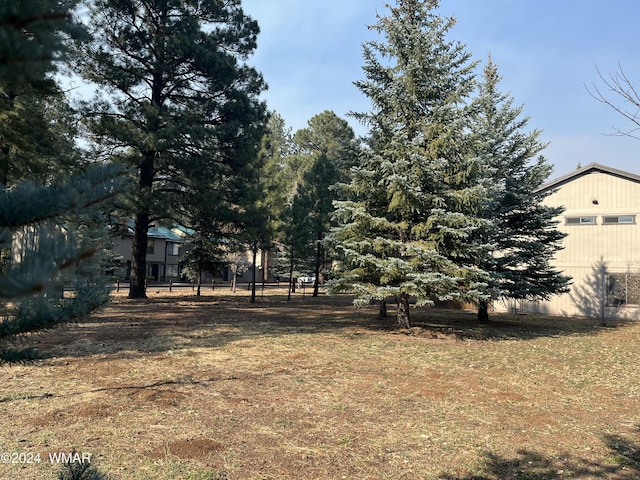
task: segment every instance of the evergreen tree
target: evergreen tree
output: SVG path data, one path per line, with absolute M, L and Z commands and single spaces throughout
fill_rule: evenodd
M 246 165 L 255 159 L 263 129 L 264 107 L 257 97 L 265 87 L 261 75 L 243 63 L 256 47 L 258 24 L 245 15 L 238 0 L 223 2 L 215 0 L 154 1 L 132 0 L 97 0 L 90 5 L 86 24 L 94 39 L 76 55 L 82 76 L 101 87 L 106 94 L 87 106 L 86 111 L 93 114 L 90 129 L 101 147 L 135 172 L 137 188 L 127 211 L 135 217 L 130 298 L 145 297 L 147 233 L 152 221 L 180 221 L 175 208 L 188 209 L 193 196 L 188 191 L 196 180 L 204 184 L 199 190 L 207 190 L 210 179 L 215 179 L 211 189 L 219 188 L 218 179 L 230 180 L 223 188 L 231 194 L 241 188 L 238 179 Z
M 269 214 L 269 222 L 276 251 L 276 275 L 287 277 L 289 285 L 288 300 L 295 291 L 295 277 L 308 270 L 307 260 L 312 254 L 312 243 L 307 204 L 304 200 L 302 183 L 304 175 L 308 168 L 308 157 L 298 154 L 298 147 L 294 141 L 294 136 L 282 117 L 276 112 L 271 112 L 261 154 L 264 159 L 264 164 L 261 176 L 264 183 L 264 204 Z
M 269 218 L 272 230 L 277 233 L 282 225 L 282 211 L 285 207 L 292 186 L 297 180 L 299 167 L 295 155 L 295 149 L 292 130 L 286 126 L 284 118 L 276 112 L 270 112 L 266 130 L 262 140 L 260 155 L 262 162 L 261 178 L 264 188 L 265 203 L 270 213 Z
M 302 202 L 300 207 L 308 212 L 308 226 L 312 229 L 309 233 L 315 244 L 315 253 L 313 261 L 313 270 L 315 279 L 313 297 L 318 295 L 321 271 L 327 262 L 324 240 L 330 228 L 332 214 L 334 210 L 333 201 L 337 199 L 337 183 L 348 181 L 350 168 L 355 164 L 356 155 L 355 134 L 347 122 L 330 111 L 325 111 L 309 120 L 307 128 L 299 130 L 295 135 L 294 142 L 299 146 L 300 154 L 308 157 L 305 162 L 307 166 L 301 181 L 300 198 Z
M 262 165 L 257 162 L 252 170 L 245 171 L 243 192 L 238 199 L 240 203 L 240 219 L 238 233 L 234 239 L 240 249 L 251 252 L 251 291 L 250 302 L 254 303 L 256 299 L 256 282 L 264 280 L 264 275 L 268 272 L 262 272 L 262 279 L 257 276 L 259 267 L 257 261 L 259 252 L 270 248 L 273 233 L 266 189 L 269 182 L 263 175 Z M 261 154 L 258 159 L 263 159 Z
M 484 230 L 478 239 L 481 243 L 492 245 L 492 250 L 481 263 L 482 268 L 491 272 L 492 281 L 490 290 L 492 298 L 535 299 L 548 299 L 551 295 L 566 292 L 570 279 L 553 268 L 549 262 L 561 247 L 560 242 L 565 235 L 557 230 L 554 218 L 562 213 L 563 208 L 543 205 L 544 195 L 537 193 L 538 189 L 549 177 L 552 167 L 541 154 L 546 145 L 539 140 L 540 131 L 525 132 L 529 119 L 522 116 L 522 106 L 514 106 L 512 97 L 499 91 L 500 77 L 496 66 L 490 58 L 484 69 L 483 81 L 480 86 L 476 104 L 474 129 L 476 136 L 477 153 L 490 165 L 493 178 L 492 201 L 487 204 L 484 215 L 493 221 L 491 228 Z M 487 322 L 489 299 L 483 299 L 479 301 L 478 320 Z
M 91 263 L 98 249 L 86 227 L 79 228 L 80 223 L 87 225 L 92 217 L 90 207 L 118 191 L 117 170 L 113 165 L 101 165 L 73 174 L 75 162 L 68 164 L 64 177 L 49 168 L 49 162 L 62 166 L 71 158 L 63 149 L 71 144 L 59 140 L 68 136 L 63 127 L 59 136 L 53 135 L 54 130 L 64 124 L 48 125 L 53 118 L 44 106 L 54 104 L 46 97 L 57 89 L 51 75 L 56 69 L 55 61 L 61 59 L 68 41 L 80 31 L 79 26 L 73 22 L 70 10 L 75 2 L 46 0 L 37 2 L 7 1 L 0 10 L 0 93 L 2 99 L 0 113 L 5 121 L 0 129 L 1 157 L 4 183 L 0 184 L 0 248 L 7 254 L 0 277 L 0 297 L 5 301 L 0 328 L 0 340 L 4 342 L 25 334 L 45 330 L 87 314 L 107 301 L 108 291 L 101 280 L 104 276 L 99 264 Z M 16 351 L 5 344 L 0 349 L 0 361 L 14 361 L 28 356 L 28 351 Z M 16 110 L 23 107 L 32 115 L 29 125 L 22 123 L 16 117 Z M 37 133 L 52 132 L 51 138 L 37 140 L 28 126 L 35 124 Z M 75 294 L 72 298 L 62 298 L 64 284 L 73 286 Z M 23 169 L 18 166 L 19 159 L 28 160 Z M 29 146 L 28 137 L 35 143 Z
M 281 228 L 279 232 L 279 261 L 288 278 L 288 300 L 291 300 L 291 293 L 295 292 L 296 277 L 309 271 L 310 265 L 309 260 L 314 254 L 312 230 L 308 208 L 308 203 L 299 190 L 303 184 L 297 181 L 293 186 L 281 212 Z
M 224 266 L 225 245 L 228 241 L 228 236 L 220 222 L 213 219 L 219 218 L 219 212 L 213 212 L 217 204 L 213 201 L 200 199 L 196 209 L 191 209 L 192 213 L 189 223 L 190 227 L 187 232 L 186 240 L 183 246 L 184 252 L 181 262 L 183 268 L 182 273 L 198 282 L 196 296 L 200 297 L 203 277 L 206 273 L 214 275 L 219 274 Z
M 22 85 L 44 93 L 57 88 L 56 83 L 51 74 L 57 72 L 61 62 L 66 58 L 70 41 L 84 38 L 86 33 L 82 25 L 74 20 L 72 13 L 79 0 L 5 0 L 0 7 L 0 80 L 3 85 Z
M 44 91 L 33 87 L 28 83 L 10 83 L 2 85 L 0 96 L 0 113 L 2 120 L 0 124 L 0 183 L 9 186 L 23 180 L 30 180 L 45 184 L 52 181 L 55 176 L 78 168 L 82 162 L 75 144 L 77 133 L 75 126 L 76 119 L 63 94 L 58 88 L 48 88 Z
M 487 249 L 487 245 L 470 245 L 468 241 L 475 231 L 487 223 L 478 214 L 487 200 L 487 169 L 473 153 L 469 130 L 470 114 L 466 104 L 474 88 L 473 64 L 463 45 L 446 40 L 455 20 L 437 16 L 438 0 L 399 0 L 372 28 L 383 36 L 383 41 L 371 41 L 364 44 L 365 80 L 356 82 L 357 87 L 372 101 L 372 111 L 354 115 L 372 129 L 369 148 L 365 149 L 346 189 L 350 199 L 338 202 L 336 217 L 342 224 L 333 231 L 331 240 L 343 254 L 342 278 L 333 284 L 335 289 L 351 289 L 357 293 L 360 301 L 383 300 L 392 295 L 398 302 L 397 325 L 403 327 L 410 327 L 409 299 L 414 296 L 418 305 L 430 304 L 433 300 L 470 299 L 485 295 L 487 274 L 474 265 Z

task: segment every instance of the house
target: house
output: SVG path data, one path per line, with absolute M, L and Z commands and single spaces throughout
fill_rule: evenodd
M 148 241 L 146 261 L 147 271 L 147 280 L 153 281 L 166 282 L 183 279 L 183 266 L 181 261 L 188 247 L 185 243 L 187 236 L 191 234 L 192 230 L 182 227 L 170 228 L 158 226 L 152 226 L 148 232 Z M 229 265 L 224 267 L 221 273 L 215 276 L 206 271 L 202 280 L 207 283 L 213 280 L 231 281 L 235 270 L 237 282 L 252 282 L 252 264 L 253 256 L 251 251 L 245 251 L 237 254 L 228 256 Z M 132 243 L 132 230 L 130 234 L 115 239 L 115 250 L 122 259 L 118 279 L 129 280 L 131 273 Z M 269 251 L 259 249 L 256 261 L 256 282 L 273 281 L 273 272 L 272 259 Z
M 537 191 L 549 194 L 544 201 L 549 206 L 564 206 L 565 210 L 558 218 L 558 229 L 568 234 L 562 243 L 564 248 L 556 254 L 552 265 L 573 279 L 569 293 L 552 297 L 549 301 L 530 302 L 509 300 L 505 306 L 511 311 L 601 318 L 640 318 L 640 176 L 598 164 L 593 163 L 542 185 Z
M 182 273 L 179 261 L 183 252 L 183 246 L 185 233 L 178 229 L 172 229 L 165 227 L 154 226 L 149 229 L 146 261 L 147 265 L 147 279 L 154 281 L 167 281 L 179 279 Z M 115 249 L 122 258 L 122 268 L 119 276 L 123 279 L 129 280 L 131 272 L 132 244 L 132 237 L 129 235 L 115 239 Z

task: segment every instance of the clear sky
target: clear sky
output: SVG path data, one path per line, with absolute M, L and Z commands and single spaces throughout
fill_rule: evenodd
M 640 25 L 640 0 L 610 0 L 606 2 L 591 0 L 441 0 L 440 15 L 457 17 L 457 24 L 451 32 L 451 39 L 465 43 L 475 59 L 484 61 L 490 53 L 503 78 L 502 89 L 512 95 L 516 104 L 524 104 L 524 114 L 530 118 L 529 128 L 543 130 L 542 140 L 551 143 L 543 154 L 555 166 L 554 177 L 593 162 L 640 174 L 640 140 L 608 135 L 617 129 L 633 128 L 630 123 L 591 96 L 587 90 L 596 84 L 606 90 L 599 78 L 596 67 L 604 74 L 617 73 L 620 65 L 640 91 L 640 52 L 637 32 Z M 366 131 L 346 114 L 351 111 L 367 111 L 368 100 L 353 86 L 353 82 L 363 78 L 362 42 L 378 37 L 366 27 L 375 23 L 377 13 L 386 13 L 383 0 L 242 0 L 243 10 L 259 22 L 261 29 L 257 50 L 250 63 L 262 72 L 270 88 L 264 96 L 270 109 L 279 113 L 293 130 L 304 128 L 311 117 L 325 110 L 331 110 L 351 123 L 358 135 Z

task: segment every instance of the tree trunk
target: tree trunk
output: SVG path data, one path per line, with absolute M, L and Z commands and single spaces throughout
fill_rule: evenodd
M 385 301 L 384 299 L 379 301 L 379 318 L 386 318 L 387 316 L 387 310 L 386 299 Z
M 481 323 L 488 323 L 489 321 L 488 308 L 489 303 L 485 300 L 480 300 L 478 308 L 477 321 Z
M 321 243 L 322 233 L 318 231 L 318 236 L 317 243 L 315 263 L 314 276 L 315 280 L 314 282 L 313 297 L 318 297 L 319 288 L 320 272 L 322 260 L 322 245 Z
M 293 272 L 294 266 L 293 256 L 292 255 L 289 267 L 289 282 L 287 302 L 291 300 L 291 297 L 292 289 L 296 288 L 294 286 Z
M 237 271 L 233 269 L 232 270 L 232 276 L 233 274 L 232 283 L 232 292 L 234 293 L 236 292 L 237 280 Z
M 204 258 L 203 260 L 204 252 L 204 247 L 202 238 L 199 238 L 198 243 L 199 247 L 198 252 L 198 285 L 196 297 L 201 297 L 201 287 L 203 270 L 203 266 Z
M 130 289 L 128 297 L 132 299 L 139 298 L 147 298 L 146 293 L 146 258 L 148 243 L 148 232 L 150 224 L 150 216 L 148 212 L 139 212 L 135 214 L 132 248 L 132 263 L 130 285 Z M 144 160 L 140 163 L 138 184 L 139 192 L 143 205 L 147 203 L 152 189 L 154 174 L 154 160 L 156 155 L 155 151 L 151 150 L 146 152 Z
M 146 293 L 146 260 L 148 241 L 149 215 L 145 213 L 138 213 L 135 217 L 134 229 L 132 243 L 132 251 L 130 287 L 128 298 L 133 299 L 147 298 Z
M 257 245 L 257 241 L 254 241 L 252 248 L 253 257 L 252 260 L 252 279 L 251 294 L 251 298 L 250 303 L 255 303 L 256 299 L 256 276 L 257 252 L 258 248 Z
M 398 299 L 397 324 L 398 328 L 410 328 L 410 314 L 409 295 L 406 293 L 401 293 Z

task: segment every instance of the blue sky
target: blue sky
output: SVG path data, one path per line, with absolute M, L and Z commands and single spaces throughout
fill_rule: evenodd
M 441 0 L 439 14 L 456 17 L 458 22 L 451 33 L 451 38 L 463 42 L 476 59 L 484 61 L 490 53 L 503 78 L 502 89 L 511 94 L 517 104 L 524 104 L 524 114 L 530 117 L 529 128 L 543 130 L 542 140 L 551 143 L 543 154 L 555 168 L 553 176 L 562 175 L 594 161 L 640 175 L 640 140 L 610 135 L 617 128 L 631 128 L 630 123 L 591 96 L 586 88 L 596 84 L 603 87 L 595 67 L 605 74 L 617 72 L 620 65 L 640 90 L 640 69 L 637 34 L 640 4 L 637 0 L 610 0 L 606 2 L 589 0 Z M 304 128 L 311 117 L 325 110 L 331 110 L 351 123 L 358 134 L 366 133 L 354 120 L 347 118 L 348 111 L 367 111 L 368 100 L 353 86 L 353 82 L 363 78 L 362 42 L 378 37 L 366 27 L 375 23 L 376 12 L 385 13 L 384 0 L 242 0 L 244 11 L 259 22 L 261 29 L 257 50 L 249 62 L 263 73 L 270 88 L 265 96 L 270 109 L 277 111 L 293 130 Z

